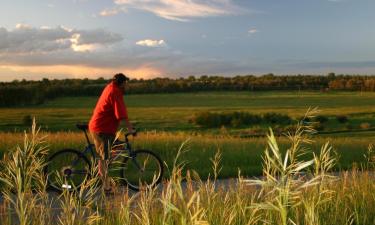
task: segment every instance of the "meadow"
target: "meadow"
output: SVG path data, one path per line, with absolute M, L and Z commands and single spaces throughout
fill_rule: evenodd
M 358 128 L 361 123 L 375 124 L 375 93 L 367 92 L 294 92 L 289 91 L 285 92 L 208 92 L 130 95 L 125 96 L 125 101 L 128 107 L 130 120 L 140 122 L 139 129 L 144 130 L 169 131 L 187 131 L 205 133 L 217 133 L 220 129 L 207 129 L 196 126 L 188 122 L 197 112 L 227 112 L 240 111 L 258 114 L 270 112 L 274 112 L 286 114 L 296 119 L 300 118 L 309 107 L 319 107 L 322 115 L 333 117 L 339 115 L 349 116 L 350 125 L 354 128 Z M 28 115 L 36 118 L 38 123 L 46 131 L 75 131 L 75 123 L 80 122 L 85 122 L 89 120 L 97 99 L 96 97 L 76 97 L 72 98 L 59 98 L 38 106 L 34 106 L 10 108 L 0 108 L 0 131 L 22 131 L 29 126 L 24 125 L 23 118 Z M 340 130 L 339 124 L 329 121 L 328 127 Z M 247 130 L 243 126 L 241 130 Z
M 57 197 L 52 199 L 46 189 L 46 181 L 43 173 L 44 157 L 49 149 L 42 134 L 34 129 L 24 136 L 24 140 L 19 147 L 9 153 L 1 163 L 0 179 L 3 185 L 3 199 L 0 203 L 0 219 L 3 224 L 78 224 L 108 225 L 117 224 L 125 225 L 130 224 L 144 225 L 157 224 L 163 225 L 170 224 L 193 225 L 278 224 L 282 225 L 293 224 L 317 225 L 322 224 L 374 224 L 375 220 L 374 208 L 375 202 L 373 176 L 374 162 L 373 155 L 368 155 L 367 160 L 360 169 L 356 168 L 332 177 L 331 171 L 338 159 L 329 143 L 324 143 L 316 154 L 306 155 L 312 150 L 310 144 L 311 126 L 300 123 L 295 133 L 291 135 L 286 147 L 270 132 L 266 140 L 267 150 L 262 152 L 262 172 L 264 176 L 260 178 L 246 179 L 240 174 L 226 185 L 221 185 L 218 179 L 223 165 L 224 154 L 217 151 L 207 166 L 212 167 L 210 179 L 202 179 L 199 171 L 189 170 L 182 154 L 190 152 L 191 144 L 181 144 L 170 168 L 170 176 L 164 180 L 162 188 L 148 188 L 135 194 L 119 190 L 111 197 L 103 194 L 97 175 L 85 180 L 79 191 L 73 192 L 65 190 Z M 98 173 L 94 167 L 93 174 Z M 372 147 L 370 153 L 374 153 Z
M 92 175 L 77 192 L 64 191 L 58 196 L 51 195 L 42 172 L 47 155 L 64 148 L 82 148 L 85 144 L 84 134 L 75 128 L 75 123 L 88 121 L 97 98 L 82 97 L 57 99 L 40 106 L 0 109 L 0 152 L 2 160 L 0 164 L 1 195 L 0 202 L 0 220 L 2 224 L 93 224 L 97 225 L 128 224 L 187 224 L 191 225 L 226 224 L 307 224 L 374 224 L 375 188 L 374 182 L 375 154 L 373 147 L 374 132 L 372 128 L 375 106 L 373 93 L 347 92 L 328 93 L 310 92 L 229 92 L 222 93 L 159 94 L 155 95 L 131 95 L 125 97 L 131 119 L 140 122 L 137 126 L 141 128 L 139 135 L 131 140 L 136 148 L 153 149 L 165 162 L 166 170 L 162 188 L 148 189 L 134 194 L 120 188 L 112 198 L 103 194 L 95 167 Z M 301 122 L 290 136 L 275 136 L 268 131 L 268 136 L 245 137 L 238 134 L 254 128 L 240 127 L 236 128 L 224 127 L 210 129 L 194 125 L 188 121 L 196 112 L 224 112 L 243 111 L 260 114 L 270 112 L 284 113 L 296 120 L 302 117 L 309 107 L 319 107 L 329 120 L 325 125 L 327 129 L 325 133 L 312 134 L 310 125 Z M 39 133 L 26 124 L 22 117 L 26 115 L 34 116 L 41 127 Z M 348 119 L 344 125 L 336 121 L 336 115 L 345 115 Z M 230 178 L 225 186 L 221 184 L 223 178 Z M 273 124 L 262 124 L 264 128 L 273 127 Z M 366 130 L 359 125 L 367 123 Z
M 341 133 L 331 133 L 314 135 L 315 144 L 311 147 L 316 153 L 323 142 L 330 141 L 339 156 L 339 160 L 335 168 L 336 170 L 352 168 L 353 164 L 359 166 L 364 162 L 364 155 L 367 151 L 369 144 L 373 143 L 375 132 L 371 130 L 371 124 L 375 124 L 375 93 L 347 92 L 330 92 L 326 93 L 316 92 L 211 92 L 203 93 L 127 95 L 125 99 L 131 120 L 139 122 L 140 134 L 134 141 L 137 147 L 151 149 L 157 152 L 170 167 L 179 145 L 186 140 L 190 139 L 190 152 L 183 156 L 185 160 L 189 162 L 186 167 L 200 172 L 203 177 L 207 177 L 210 170 L 208 164 L 217 151 L 222 152 L 223 158 L 222 162 L 223 166 L 221 177 L 235 177 L 240 169 L 244 176 L 257 176 L 262 174 L 261 154 L 266 147 L 266 137 L 255 137 L 241 138 L 241 134 L 255 128 L 242 127 L 233 129 L 224 127 L 211 129 L 196 126 L 188 121 L 196 112 L 223 112 L 244 111 L 259 114 L 269 112 L 285 113 L 295 119 L 301 118 L 309 107 L 317 107 L 321 110 L 320 115 L 326 115 L 329 119 L 326 126 L 331 130 L 345 131 Z M 0 108 L 0 130 L 2 130 L 0 142 L 0 153 L 13 149 L 17 144 L 22 142 L 22 131 L 30 128 L 23 123 L 22 118 L 26 115 L 30 115 L 36 118 L 38 124 L 46 134 L 51 153 L 63 148 L 79 148 L 84 146 L 84 135 L 75 128 L 75 123 L 88 121 L 98 98 L 88 97 L 78 97 L 74 98 L 62 98 L 54 100 L 42 105 L 32 107 Z M 343 125 L 334 120 L 336 115 L 344 115 L 348 117 L 348 122 Z M 370 129 L 364 130 L 359 127 L 363 123 L 367 123 Z M 281 137 L 280 142 L 283 146 L 287 146 L 287 139 Z M 272 124 L 263 124 L 264 134 Z M 348 123 L 354 129 L 359 129 L 360 133 L 347 129 Z

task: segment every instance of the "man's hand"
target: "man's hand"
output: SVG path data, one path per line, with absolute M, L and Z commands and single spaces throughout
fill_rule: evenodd
M 131 123 L 127 120 L 126 121 L 126 125 L 129 133 L 135 134 L 136 132 L 136 131 Z

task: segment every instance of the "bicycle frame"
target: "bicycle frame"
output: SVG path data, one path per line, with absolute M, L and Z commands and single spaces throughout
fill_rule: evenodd
M 132 145 L 129 141 L 129 136 L 131 135 L 135 136 L 136 132 L 132 133 L 127 133 L 124 135 L 125 141 L 115 140 L 111 149 L 110 158 L 106 164 L 111 171 L 108 170 L 111 174 L 117 176 L 116 170 L 120 171 L 119 179 L 124 179 L 125 183 L 132 189 L 137 191 L 140 190 L 138 184 L 141 182 L 147 185 L 157 185 L 161 180 L 163 172 L 163 165 L 161 159 L 156 154 L 149 150 L 145 149 L 138 149 L 132 150 Z M 45 170 L 47 174 L 56 172 L 62 176 L 67 178 L 67 182 L 62 186 L 54 180 L 51 184 L 54 189 L 59 190 L 66 188 L 71 189 L 75 184 L 76 180 L 73 180 L 75 174 L 88 175 L 94 171 L 90 171 L 91 167 L 97 163 L 98 155 L 96 152 L 95 146 L 90 140 L 88 132 L 89 132 L 87 124 L 76 124 L 77 128 L 84 132 L 87 144 L 83 150 L 79 151 L 72 149 L 64 149 L 55 153 L 49 158 L 50 162 L 56 162 L 53 160 L 64 162 L 64 164 L 57 164 L 57 167 L 51 167 L 51 171 L 47 166 Z M 73 158 L 69 158 L 69 162 L 65 160 L 68 158 L 60 158 L 65 156 L 65 154 L 69 154 L 73 156 Z M 157 181 L 155 180 L 145 181 L 151 177 L 154 171 L 153 179 L 157 176 Z M 149 160 L 151 160 L 152 164 L 148 164 Z M 83 178 L 80 175 L 78 179 Z M 139 174 L 140 171 L 143 174 Z M 118 163 L 119 167 L 116 166 Z
M 131 133 L 127 133 L 126 135 L 125 133 L 125 141 L 123 141 L 115 140 L 115 141 L 112 146 L 120 145 L 124 145 L 126 147 L 119 149 L 115 149 L 118 150 L 123 151 L 127 151 L 127 157 L 131 158 L 132 160 L 135 164 L 138 169 L 142 170 L 140 165 L 139 164 L 135 159 L 133 156 L 135 155 L 128 138 L 129 135 L 133 135 Z M 87 129 L 80 129 L 84 132 L 87 143 L 83 152 L 81 153 L 84 155 L 91 155 L 94 160 L 98 157 L 97 156 L 95 149 L 95 145 L 92 143 L 91 143 L 87 133 Z M 116 160 L 121 154 L 117 154 L 115 157 L 110 159 L 110 163 Z

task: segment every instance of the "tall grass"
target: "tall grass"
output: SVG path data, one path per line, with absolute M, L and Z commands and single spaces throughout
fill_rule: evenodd
M 9 205 L 5 206 L 1 218 L 2 224 L 49 224 L 53 223 L 66 224 L 103 224 L 108 225 L 117 224 L 154 225 L 175 224 L 192 225 L 223 224 L 227 225 L 258 224 L 304 224 L 308 225 L 329 224 L 375 224 L 375 187 L 373 174 L 360 167 L 333 177 L 331 171 L 338 159 L 330 143 L 323 143 L 318 151 L 311 153 L 313 145 L 311 124 L 300 123 L 295 132 L 280 140 L 288 140 L 289 144 L 281 145 L 271 129 L 267 138 L 267 147 L 262 158 L 262 175 L 259 179 L 247 180 L 241 175 L 241 171 L 237 171 L 237 177 L 227 181 L 219 180 L 220 174 L 225 167 L 223 149 L 219 148 L 208 158 L 210 171 L 204 180 L 197 171 L 188 168 L 189 163 L 184 156 L 190 153 L 195 144 L 192 140 L 183 142 L 177 150 L 171 163 L 167 164 L 170 176 L 165 179 L 162 186 L 154 188 L 144 188 L 140 193 L 132 193 L 126 190 L 119 191 L 117 195 L 109 197 L 101 194 L 95 169 L 78 192 L 65 191 L 55 199 L 59 204 L 57 211 L 48 210 L 50 206 L 48 201 L 43 201 L 40 193 L 45 193 L 45 178 L 41 176 L 40 169 L 43 163 L 38 150 L 43 148 L 34 147 L 31 154 L 15 153 L 21 149 L 9 154 L 21 154 L 17 157 L 7 156 L 2 163 L 3 168 L 7 168 L 1 177 L 5 187 L 3 193 Z M 31 158 L 33 169 L 24 170 L 33 175 L 36 182 L 27 182 L 28 178 L 18 175 L 19 165 Z M 373 162 L 369 152 L 367 156 L 369 165 Z M 15 213 L 17 220 L 11 220 L 10 213 Z M 10 191 L 13 187 L 18 187 L 15 195 Z M 44 208 L 44 216 L 35 208 Z M 30 142 L 25 139 L 25 143 L 41 143 L 37 141 Z M 307 112 L 306 116 L 312 116 L 313 112 Z M 33 188 L 40 191 L 32 194 Z
M 223 135 L 216 136 L 199 134 L 193 135 L 185 133 L 149 132 L 140 133 L 132 142 L 134 147 L 139 148 L 150 149 L 159 154 L 164 161 L 171 167 L 173 163 L 174 158 L 181 143 L 187 139 L 191 139 L 190 143 L 189 152 L 182 156 L 188 163 L 184 166 L 185 170 L 194 170 L 199 171 L 201 178 L 207 178 L 209 173 L 211 173 L 210 158 L 214 157 L 217 149 L 220 149 L 222 157 L 221 164 L 222 169 L 218 178 L 232 178 L 237 176 L 238 169 L 241 170 L 242 175 L 248 177 L 262 175 L 262 154 L 267 143 L 266 138 L 250 138 L 244 139 Z M 367 163 L 363 155 L 368 153 L 367 152 L 369 142 L 373 142 L 371 138 L 367 137 L 357 137 L 353 138 L 341 137 L 324 137 L 316 136 L 311 147 L 312 151 L 318 154 L 321 146 L 328 141 L 338 154 L 340 156 L 334 170 L 346 169 L 350 169 L 355 162 L 358 165 Z M 49 143 L 50 153 L 66 148 L 71 148 L 81 150 L 85 144 L 85 140 L 82 133 L 72 132 L 60 132 L 56 133 L 40 133 L 40 135 L 47 136 L 45 140 Z M 7 151 L 14 151 L 14 144 L 23 144 L 23 135 L 19 133 L 0 133 L 0 155 Z M 278 142 L 280 149 L 284 154 L 291 142 L 285 137 L 279 137 Z M 312 153 L 309 153 L 303 157 L 310 157 Z
M 40 216 L 36 216 L 36 214 L 48 210 L 48 200 L 46 193 L 47 184 L 43 173 L 43 169 L 45 165 L 45 157 L 47 153 L 47 147 L 43 137 L 38 137 L 39 129 L 35 128 L 37 127 L 34 119 L 30 134 L 25 133 L 23 146 L 17 146 L 16 150 L 5 155 L 4 160 L 1 161 L 0 181 L 4 184 L 2 189 L 2 193 L 5 201 L 9 205 L 11 212 L 15 214 L 17 222 L 22 225 L 32 224 L 37 221 L 40 224 L 47 224 L 48 213 Z M 13 218 L 9 217 L 9 222 Z
M 101 217 L 98 211 L 100 206 L 96 205 L 99 203 L 99 205 L 103 197 L 102 189 L 100 187 L 100 178 L 96 175 L 99 167 L 95 166 L 90 170 L 90 176 L 83 181 L 78 191 L 73 191 L 69 188 L 64 188 L 62 192 L 59 197 L 59 206 L 61 210 L 59 210 L 58 220 L 59 224 L 63 225 L 67 224 L 78 225 L 86 225 L 97 224 L 98 221 L 100 221 Z M 59 184 L 63 185 L 65 182 L 65 178 L 58 175 Z

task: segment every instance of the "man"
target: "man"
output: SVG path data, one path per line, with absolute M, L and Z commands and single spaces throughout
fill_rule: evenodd
M 124 74 L 120 73 L 115 75 L 110 83 L 104 89 L 97 103 L 90 121 L 89 124 L 89 129 L 97 151 L 100 157 L 98 165 L 98 171 L 99 175 L 102 179 L 104 191 L 110 191 L 111 185 L 107 175 L 108 160 L 110 156 L 111 148 L 113 142 L 118 128 L 122 120 L 125 120 L 127 128 L 129 132 L 134 132 L 132 124 L 129 121 L 126 106 L 124 102 L 123 95 L 125 91 L 125 87 L 129 79 Z

